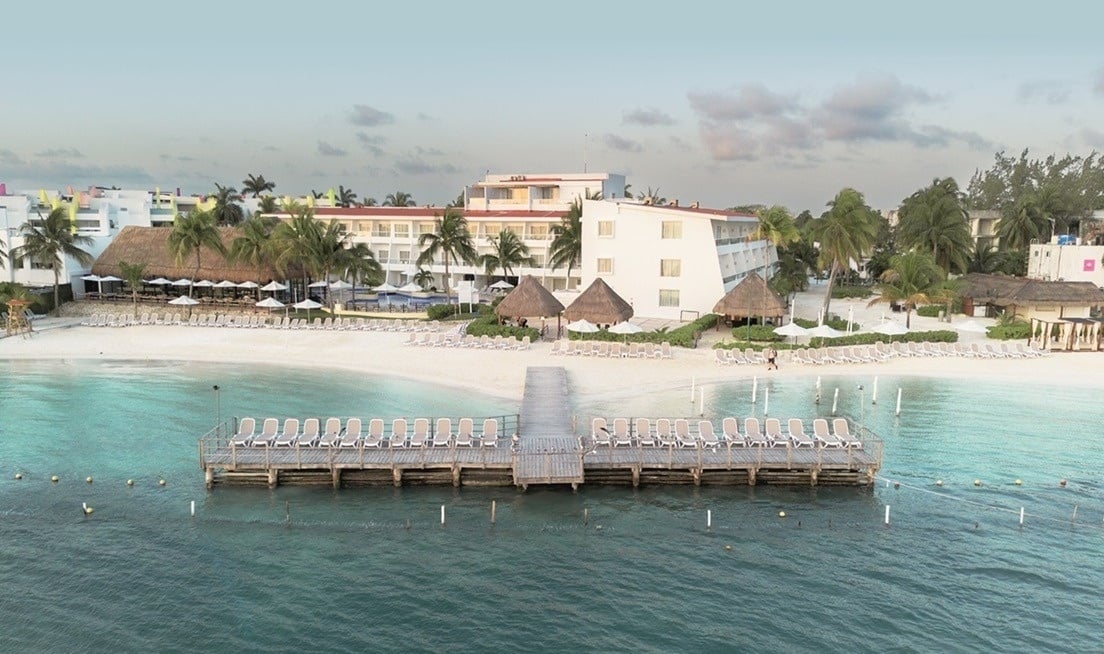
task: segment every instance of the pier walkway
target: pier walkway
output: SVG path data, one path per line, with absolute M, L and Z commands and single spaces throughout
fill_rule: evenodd
M 527 371 L 524 393 L 520 412 L 514 476 L 515 484 L 524 488 L 531 484 L 570 484 L 575 488 L 584 481 L 582 451 L 573 427 L 566 371 L 563 367 L 529 367 Z

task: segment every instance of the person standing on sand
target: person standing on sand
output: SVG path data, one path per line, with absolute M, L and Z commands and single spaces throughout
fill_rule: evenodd
M 772 345 L 768 346 L 765 352 L 765 356 L 767 361 L 767 370 L 777 370 L 778 368 L 777 363 L 776 365 L 777 352 Z

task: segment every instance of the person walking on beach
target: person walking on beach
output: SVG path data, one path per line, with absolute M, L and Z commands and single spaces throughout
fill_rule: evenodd
M 773 346 L 768 346 L 765 352 L 765 356 L 767 361 L 767 370 L 777 370 L 778 368 L 777 363 L 776 365 L 777 352 Z

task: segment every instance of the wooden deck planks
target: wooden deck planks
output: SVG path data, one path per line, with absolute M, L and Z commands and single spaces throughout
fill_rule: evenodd
M 584 474 L 580 446 L 575 436 L 572 422 L 566 370 L 561 367 L 531 367 L 527 369 L 525 387 L 519 418 L 515 480 L 519 485 L 559 483 L 582 484 Z

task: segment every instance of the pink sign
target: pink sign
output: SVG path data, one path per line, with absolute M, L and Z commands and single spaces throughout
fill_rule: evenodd
M 1083 259 L 1083 272 L 1091 272 L 1095 271 L 1095 259 Z

